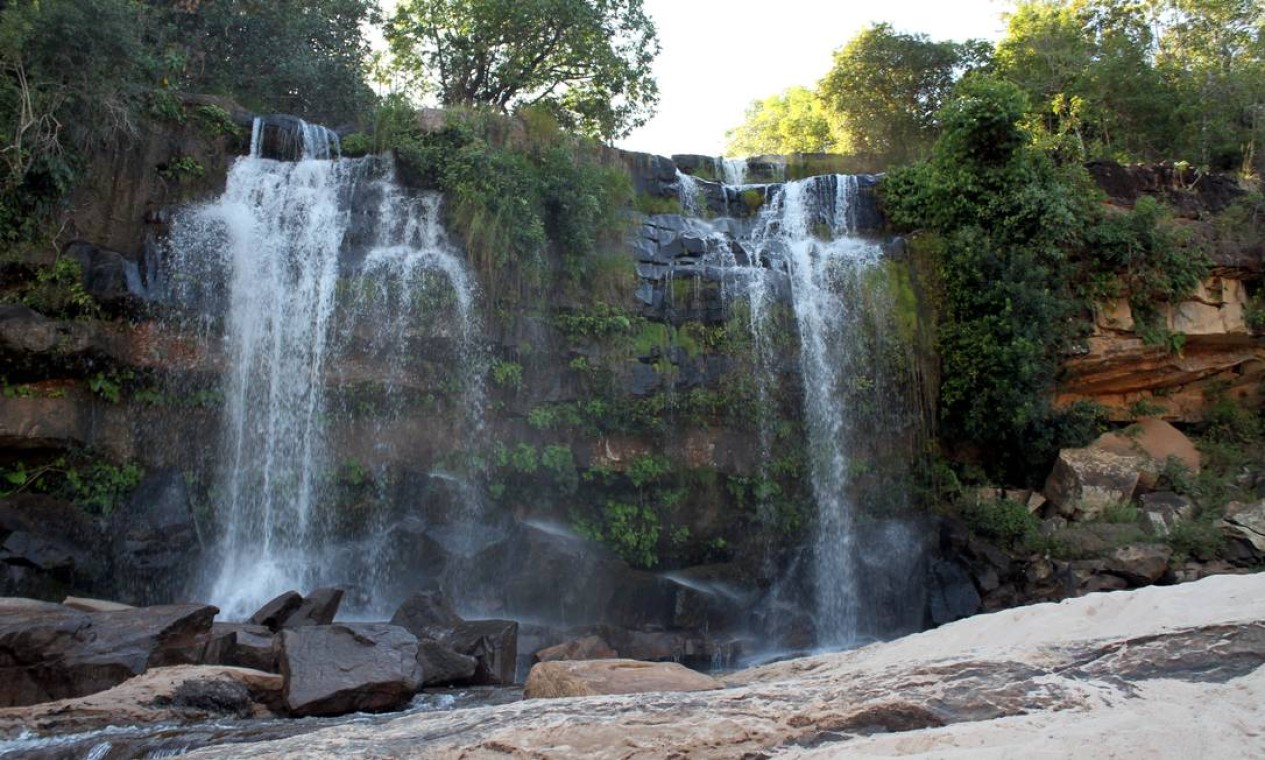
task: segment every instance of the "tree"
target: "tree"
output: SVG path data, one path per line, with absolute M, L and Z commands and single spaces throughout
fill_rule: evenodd
M 659 50 L 655 26 L 643 9 L 642 0 L 403 0 L 385 32 L 397 65 L 435 93 L 444 106 L 487 105 L 506 112 L 522 106 L 546 105 L 554 110 L 564 124 L 604 138 L 622 137 L 647 119 L 658 100 L 658 90 L 650 67 Z
M 375 0 L 204 0 L 190 3 L 155 0 L 154 5 L 164 6 L 167 39 L 157 41 L 155 45 L 182 60 L 174 79 L 183 89 L 228 94 L 254 110 L 290 113 L 311 120 L 335 123 L 356 119 L 374 100 L 366 81 L 369 47 L 361 32 L 362 25 L 379 21 Z
M 747 110 L 744 124 L 726 132 L 727 141 L 726 154 L 734 156 L 828 152 L 841 146 L 832 126 L 825 106 L 813 91 L 803 87 L 791 87 L 780 95 L 773 95 L 761 101 L 754 101 Z
M 960 76 L 966 71 L 983 66 L 987 61 L 991 50 L 987 43 L 976 41 L 963 43 L 931 41 L 926 35 L 896 33 L 889 24 L 875 24 L 859 34 L 835 54 L 833 68 L 819 84 L 819 96 L 841 121 L 854 151 L 885 156 L 895 162 L 923 156 L 935 138 L 938 130 L 937 114 Z

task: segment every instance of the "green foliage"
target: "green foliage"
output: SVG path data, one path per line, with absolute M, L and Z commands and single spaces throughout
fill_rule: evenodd
M 525 150 L 497 144 L 481 135 L 476 127 L 459 117 L 440 132 L 425 133 L 399 123 L 401 107 L 389 103 L 380 115 L 377 139 L 380 149 L 394 148 L 406 173 L 419 184 L 444 192 L 449 224 L 462 237 L 471 260 L 482 271 L 485 280 L 495 286 L 498 272 L 509 266 L 531 267 L 551 241 L 568 260 L 590 258 L 601 241 L 622 231 L 624 225 L 618 211 L 631 199 L 631 182 L 623 169 L 601 163 L 594 145 L 577 137 L 559 136 L 560 143 Z M 492 120 L 483 128 L 491 134 L 496 120 Z
M 205 174 L 205 167 L 196 159 L 190 156 L 177 156 L 165 164 L 158 167 L 157 171 L 159 175 L 165 179 L 173 181 L 180 181 L 199 178 Z
M 963 520 L 971 531 L 1009 547 L 1021 547 L 1035 539 L 1039 525 L 1037 518 L 1028 511 L 1025 505 L 1009 499 L 998 500 L 977 500 L 966 503 L 961 509 Z
M 55 459 L 47 464 L 28 470 L 25 463 L 20 462 L 3 472 L 3 480 L 9 487 L 0 491 L 0 497 L 24 491 L 44 493 L 71 501 L 90 514 L 108 516 L 120 505 L 143 478 L 144 471 L 134 462 L 116 464 L 97 457 L 85 450 Z
M 525 475 L 534 475 L 540 467 L 540 457 L 536 447 L 528 443 L 519 443 L 512 448 L 499 443 L 494 453 L 496 465 L 502 469 Z
M 555 317 L 554 325 L 570 339 L 599 339 L 632 333 L 634 326 L 640 323 L 640 318 L 632 316 L 624 309 L 599 302 L 585 312 L 562 313 Z
M 341 138 L 340 143 L 341 154 L 343 157 L 350 158 L 362 157 L 374 152 L 374 141 L 371 136 L 361 132 L 356 132 Z
M 491 371 L 493 382 L 499 387 L 507 387 L 516 390 L 521 389 L 523 381 L 523 366 L 516 362 L 497 360 L 492 364 Z
M 229 94 L 257 112 L 287 112 L 315 122 L 338 123 L 358 118 L 374 100 L 367 83 L 369 47 L 360 29 L 379 20 L 378 5 L 371 0 L 274 0 L 265 4 L 249 0 L 215 0 L 193 4 L 157 4 L 155 43 L 169 64 L 171 84 L 187 91 Z
M 218 105 L 199 105 L 193 109 L 193 115 L 198 124 L 211 135 L 221 135 L 230 137 L 239 138 L 243 136 L 244 130 L 233 121 L 228 111 Z
M 95 394 L 112 403 L 117 403 L 121 402 L 122 385 L 119 377 L 99 371 L 88 379 L 88 387 Z
M 569 446 L 551 444 L 544 447 L 541 453 L 540 460 L 542 469 L 551 476 L 554 485 L 560 493 L 567 495 L 574 494 L 578 488 L 579 480 L 579 474 L 575 464 L 573 452 Z
M 896 162 L 917 158 L 926 154 L 936 136 L 940 109 L 947 101 L 955 82 L 963 73 L 986 63 L 990 50 L 987 43 L 972 41 L 961 43 L 932 41 L 926 35 L 897 33 L 887 24 L 874 24 L 857 35 L 835 54 L 833 67 L 819 85 L 819 96 L 837 119 L 852 151 L 884 156 Z
M 522 105 L 546 106 L 568 127 L 606 138 L 619 138 L 646 121 L 659 97 L 650 66 L 659 49 L 653 20 L 644 12 L 641 0 L 612 0 L 596 3 L 585 0 L 408 0 L 400 3 L 385 32 L 398 68 L 423 88 L 438 93 L 441 103 L 450 106 L 487 105 L 507 113 Z
M 680 215 L 684 212 L 678 197 L 673 196 L 666 198 L 652 195 L 645 193 L 639 193 L 634 200 L 634 210 L 647 215 L 668 214 Z
M 726 132 L 725 155 L 736 156 L 828 152 L 838 147 L 841 141 L 834 128 L 826 108 L 816 93 L 804 87 L 791 87 L 780 95 L 774 95 L 751 104 L 746 111 L 744 124 Z
M 23 303 L 46 316 L 57 318 L 95 318 L 100 316 L 100 307 L 92 296 L 84 289 L 81 266 L 77 260 L 68 256 L 61 256 L 51 265 L 40 269 L 22 297 Z
M 572 519 L 573 526 L 581 535 L 605 544 L 615 551 L 620 557 L 633 566 L 645 569 L 653 568 L 659 563 L 658 548 L 661 526 L 659 515 L 653 507 L 635 505 L 609 500 L 602 508 L 599 521 L 595 523 L 582 519 Z
M 629 464 L 627 472 L 628 478 L 636 488 L 641 489 L 650 484 L 659 480 L 670 471 L 670 466 L 666 458 L 653 454 L 646 454 L 634 458 Z

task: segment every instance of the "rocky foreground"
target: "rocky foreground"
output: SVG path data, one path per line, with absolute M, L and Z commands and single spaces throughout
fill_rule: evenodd
M 910 637 L 849 652 L 781 662 L 732 675 L 723 690 L 532 700 L 500 706 L 409 716 L 375 726 L 346 725 L 282 741 L 206 749 L 191 754 L 200 758 L 362 757 L 421 758 L 728 758 L 864 756 L 1005 757 L 1265 757 L 1265 726 L 1260 713 L 1265 693 L 1265 574 L 1250 576 L 1221 576 L 1183 585 L 1101 594 L 980 616 Z

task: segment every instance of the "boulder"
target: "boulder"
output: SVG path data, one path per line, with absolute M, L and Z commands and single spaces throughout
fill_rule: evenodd
M 1232 502 L 1226 507 L 1223 519 L 1220 524 L 1222 531 L 1227 537 L 1246 545 L 1256 557 L 1265 556 L 1265 499 L 1253 503 Z
M 279 630 L 284 622 L 296 611 L 303 602 L 303 596 L 296 591 L 291 590 L 283 593 L 266 603 L 249 618 L 248 622 L 253 625 L 262 626 L 274 631 Z
M 67 245 L 62 255 L 75 260 L 80 265 L 82 288 L 106 309 L 116 313 L 134 309 L 142 300 L 144 289 L 140 269 L 137 263 L 119 252 L 84 241 L 74 241 Z
M 224 666 L 178 666 L 153 669 L 110 689 L 90 695 L 36 705 L 0 709 L 0 738 L 31 730 L 40 733 L 80 733 L 113 726 L 214 720 L 218 718 L 257 718 L 271 716 L 281 703 L 283 680 L 280 675 Z
M 329 588 L 319 588 L 310 593 L 292 613 L 280 622 L 281 628 L 295 628 L 307 626 L 327 626 L 333 623 L 344 594 L 343 588 Z
M 1192 474 L 1199 474 L 1202 463 L 1201 455 L 1189 438 L 1174 426 L 1163 420 L 1155 418 L 1144 418 L 1129 426 L 1126 432 L 1114 432 L 1104 434 L 1090 444 L 1090 448 L 1108 451 L 1125 456 L 1146 455 L 1161 469 L 1172 456 Z
M 451 648 L 432 638 L 419 639 L 417 659 L 422 670 L 424 687 L 466 684 L 473 678 L 479 666 L 479 662 L 475 657 L 457 653 Z
M 475 657 L 478 668 L 469 682 L 480 685 L 510 685 L 515 683 L 516 675 L 518 622 L 509 620 L 480 620 L 462 622 L 441 641 L 459 654 Z
M 442 591 L 432 589 L 415 592 L 400 606 L 392 617 L 390 623 L 404 628 L 419 638 L 441 638 L 454 629 L 463 621 L 453 608 Z
M 1138 485 L 1141 472 L 1151 466 L 1150 457 L 1143 455 L 1125 455 L 1101 449 L 1062 449 L 1042 492 L 1056 507 L 1061 515 L 1074 519 L 1093 519 L 1109 507 L 1130 501 Z
M 534 658 L 537 662 L 590 660 L 619 658 L 619 653 L 613 649 L 601 638 L 597 636 L 588 636 L 583 638 L 569 641 L 539 650 L 535 653 Z
M 273 673 L 279 672 L 278 654 L 275 633 L 267 627 L 245 623 L 214 623 L 211 634 L 213 641 L 208 647 L 204 660 L 207 664 L 218 664 L 245 668 Z
M 0 602 L 0 706 L 16 706 L 86 695 L 108 689 L 162 662 L 165 650 L 186 647 L 210 631 L 212 620 L 218 609 L 207 605 L 169 605 L 90 613 L 58 605 L 31 605 L 28 601 Z
M 1162 579 L 1169 570 L 1169 562 L 1172 556 L 1172 548 L 1162 544 L 1133 544 L 1115 549 L 1106 559 L 1106 567 L 1107 571 L 1124 579 L 1134 586 L 1143 586 L 1152 584 Z
M 1197 512 L 1197 507 L 1190 498 L 1170 492 L 1145 493 L 1141 498 L 1141 511 L 1138 519 L 1144 530 L 1150 534 L 1160 538 L 1167 537 L 1177 525 L 1193 518 Z
M 311 625 L 286 629 L 281 632 L 281 672 L 285 679 L 284 703 L 287 713 L 296 716 L 330 716 L 356 712 L 378 712 L 400 709 L 409 703 L 423 679 L 418 660 L 418 639 L 401 627 L 384 624 L 339 624 L 335 625 Z
M 106 539 L 98 523 L 74 504 L 43 495 L 23 493 L 0 501 L 0 595 L 52 598 L 61 598 L 70 593 L 108 594 L 110 575 L 107 569 L 107 557 L 98 549 Z
M 930 618 L 933 624 L 938 626 L 973 615 L 980 610 L 982 601 L 970 574 L 959 563 L 949 560 L 938 560 L 930 568 L 930 584 L 928 601 Z M 993 588 L 997 587 L 995 569 L 993 575 Z
M 655 663 L 621 659 L 541 662 L 531 668 L 524 690 L 524 698 L 531 699 L 573 697 L 618 694 L 709 691 L 721 688 L 721 684 L 712 678 L 675 663 Z

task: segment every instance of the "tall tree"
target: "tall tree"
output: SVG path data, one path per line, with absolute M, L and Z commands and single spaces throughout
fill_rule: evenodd
M 938 129 L 937 115 L 957 80 L 965 71 L 985 65 L 992 50 L 987 43 L 976 41 L 961 43 L 932 41 L 927 35 L 898 33 L 889 24 L 876 24 L 861 32 L 835 54 L 833 67 L 819 85 L 819 94 L 828 107 L 840 118 L 854 151 L 885 156 L 892 161 L 908 160 L 925 154 L 935 140 Z
M 644 11 L 642 0 L 403 0 L 385 32 L 397 65 L 435 93 L 443 105 L 487 105 L 506 111 L 526 105 L 546 105 L 554 109 L 565 124 L 605 138 L 622 137 L 651 115 L 659 94 L 650 67 L 659 50 L 655 25 Z
M 308 119 L 335 122 L 354 119 L 372 102 L 373 94 L 366 83 L 368 46 L 360 28 L 379 19 L 376 2 L 369 0 L 212 0 L 194 1 L 150 0 L 165 9 L 169 37 L 165 42 L 168 53 L 181 59 L 183 64 L 176 78 L 179 85 L 193 91 L 231 93 L 245 105 L 258 110 L 288 112 Z
M 747 110 L 744 123 L 726 133 L 727 141 L 726 154 L 734 156 L 827 152 L 841 148 L 825 106 L 814 92 L 804 87 L 791 87 L 781 94 L 753 102 Z

